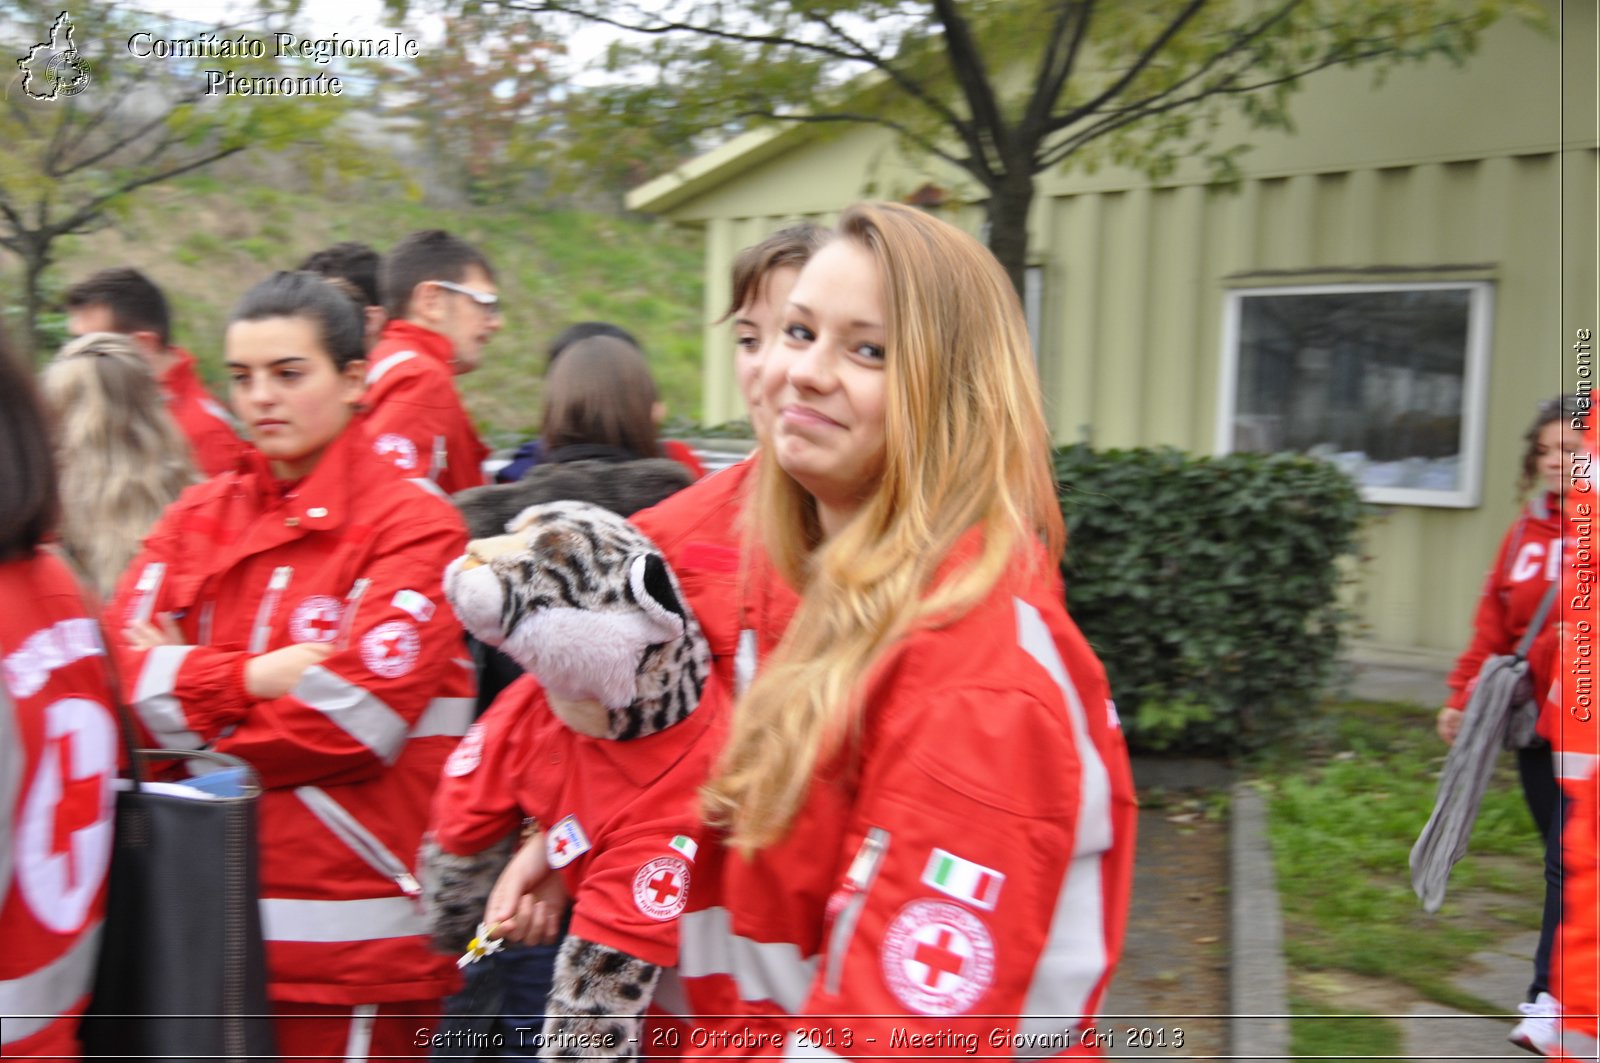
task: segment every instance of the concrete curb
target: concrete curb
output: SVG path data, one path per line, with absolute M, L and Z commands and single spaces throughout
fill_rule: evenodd
M 1265 801 L 1253 786 L 1241 781 L 1232 786 L 1230 828 L 1231 936 L 1229 1058 L 1241 1063 L 1289 1058 L 1289 1015 L 1281 913 L 1266 826 Z

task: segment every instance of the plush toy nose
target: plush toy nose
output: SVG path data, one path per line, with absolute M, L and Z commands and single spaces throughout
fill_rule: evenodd
M 477 557 L 469 553 L 462 560 L 460 567 L 460 571 L 468 571 L 483 566 L 484 562 Z

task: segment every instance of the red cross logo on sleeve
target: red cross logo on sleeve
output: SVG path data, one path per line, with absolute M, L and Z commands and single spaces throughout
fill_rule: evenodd
M 927 968 L 923 983 L 926 988 L 937 990 L 942 977 L 947 974 L 959 977 L 964 965 L 963 957 L 951 949 L 953 935 L 950 927 L 937 927 L 936 939 L 931 942 L 919 941 L 912 953 L 912 959 Z
M 911 1011 L 922 1015 L 956 1015 L 970 1010 L 982 997 L 993 981 L 996 957 L 994 941 L 988 926 L 969 909 L 946 902 L 920 898 L 904 906 L 891 922 L 881 944 L 881 968 L 884 980 L 897 999 Z
M 569 845 L 568 839 L 564 836 L 559 836 L 554 840 L 553 847 L 555 854 L 559 856 L 566 855 Z
M 648 884 L 653 893 L 657 904 L 664 905 L 670 900 L 677 897 L 682 891 L 677 884 L 676 876 L 669 870 L 663 870 Z
M 324 595 L 314 595 L 303 600 L 296 608 L 290 619 L 290 637 L 297 642 L 315 642 L 322 643 L 333 642 L 338 635 L 343 608 L 337 599 Z
M 650 919 L 663 922 L 675 919 L 685 907 L 690 886 L 690 871 L 687 863 L 678 857 L 663 857 L 650 860 L 640 868 L 633 881 L 633 895 L 638 910 Z

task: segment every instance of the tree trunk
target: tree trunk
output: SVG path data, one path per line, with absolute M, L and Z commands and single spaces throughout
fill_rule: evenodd
M 1035 191 L 1032 175 L 1024 172 L 1020 177 L 1008 175 L 990 189 L 987 211 L 989 248 L 1005 269 L 1020 299 L 1024 298 L 1028 248 L 1028 220 Z
M 41 347 L 41 338 L 38 328 L 39 318 L 43 310 L 43 275 L 50 263 L 49 246 L 32 243 L 23 257 L 24 285 L 23 318 L 14 336 L 25 360 L 30 364 L 37 364 Z

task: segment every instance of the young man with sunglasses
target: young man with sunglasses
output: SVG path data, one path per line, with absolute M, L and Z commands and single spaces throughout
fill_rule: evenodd
M 491 267 L 478 249 L 439 229 L 407 235 L 384 258 L 379 269 L 379 288 L 389 320 L 367 360 L 367 429 L 375 451 L 411 476 L 427 478 L 448 494 L 485 483 L 481 465 L 489 450 L 478 437 L 450 377 L 479 367 L 484 346 L 502 324 L 497 287 Z

